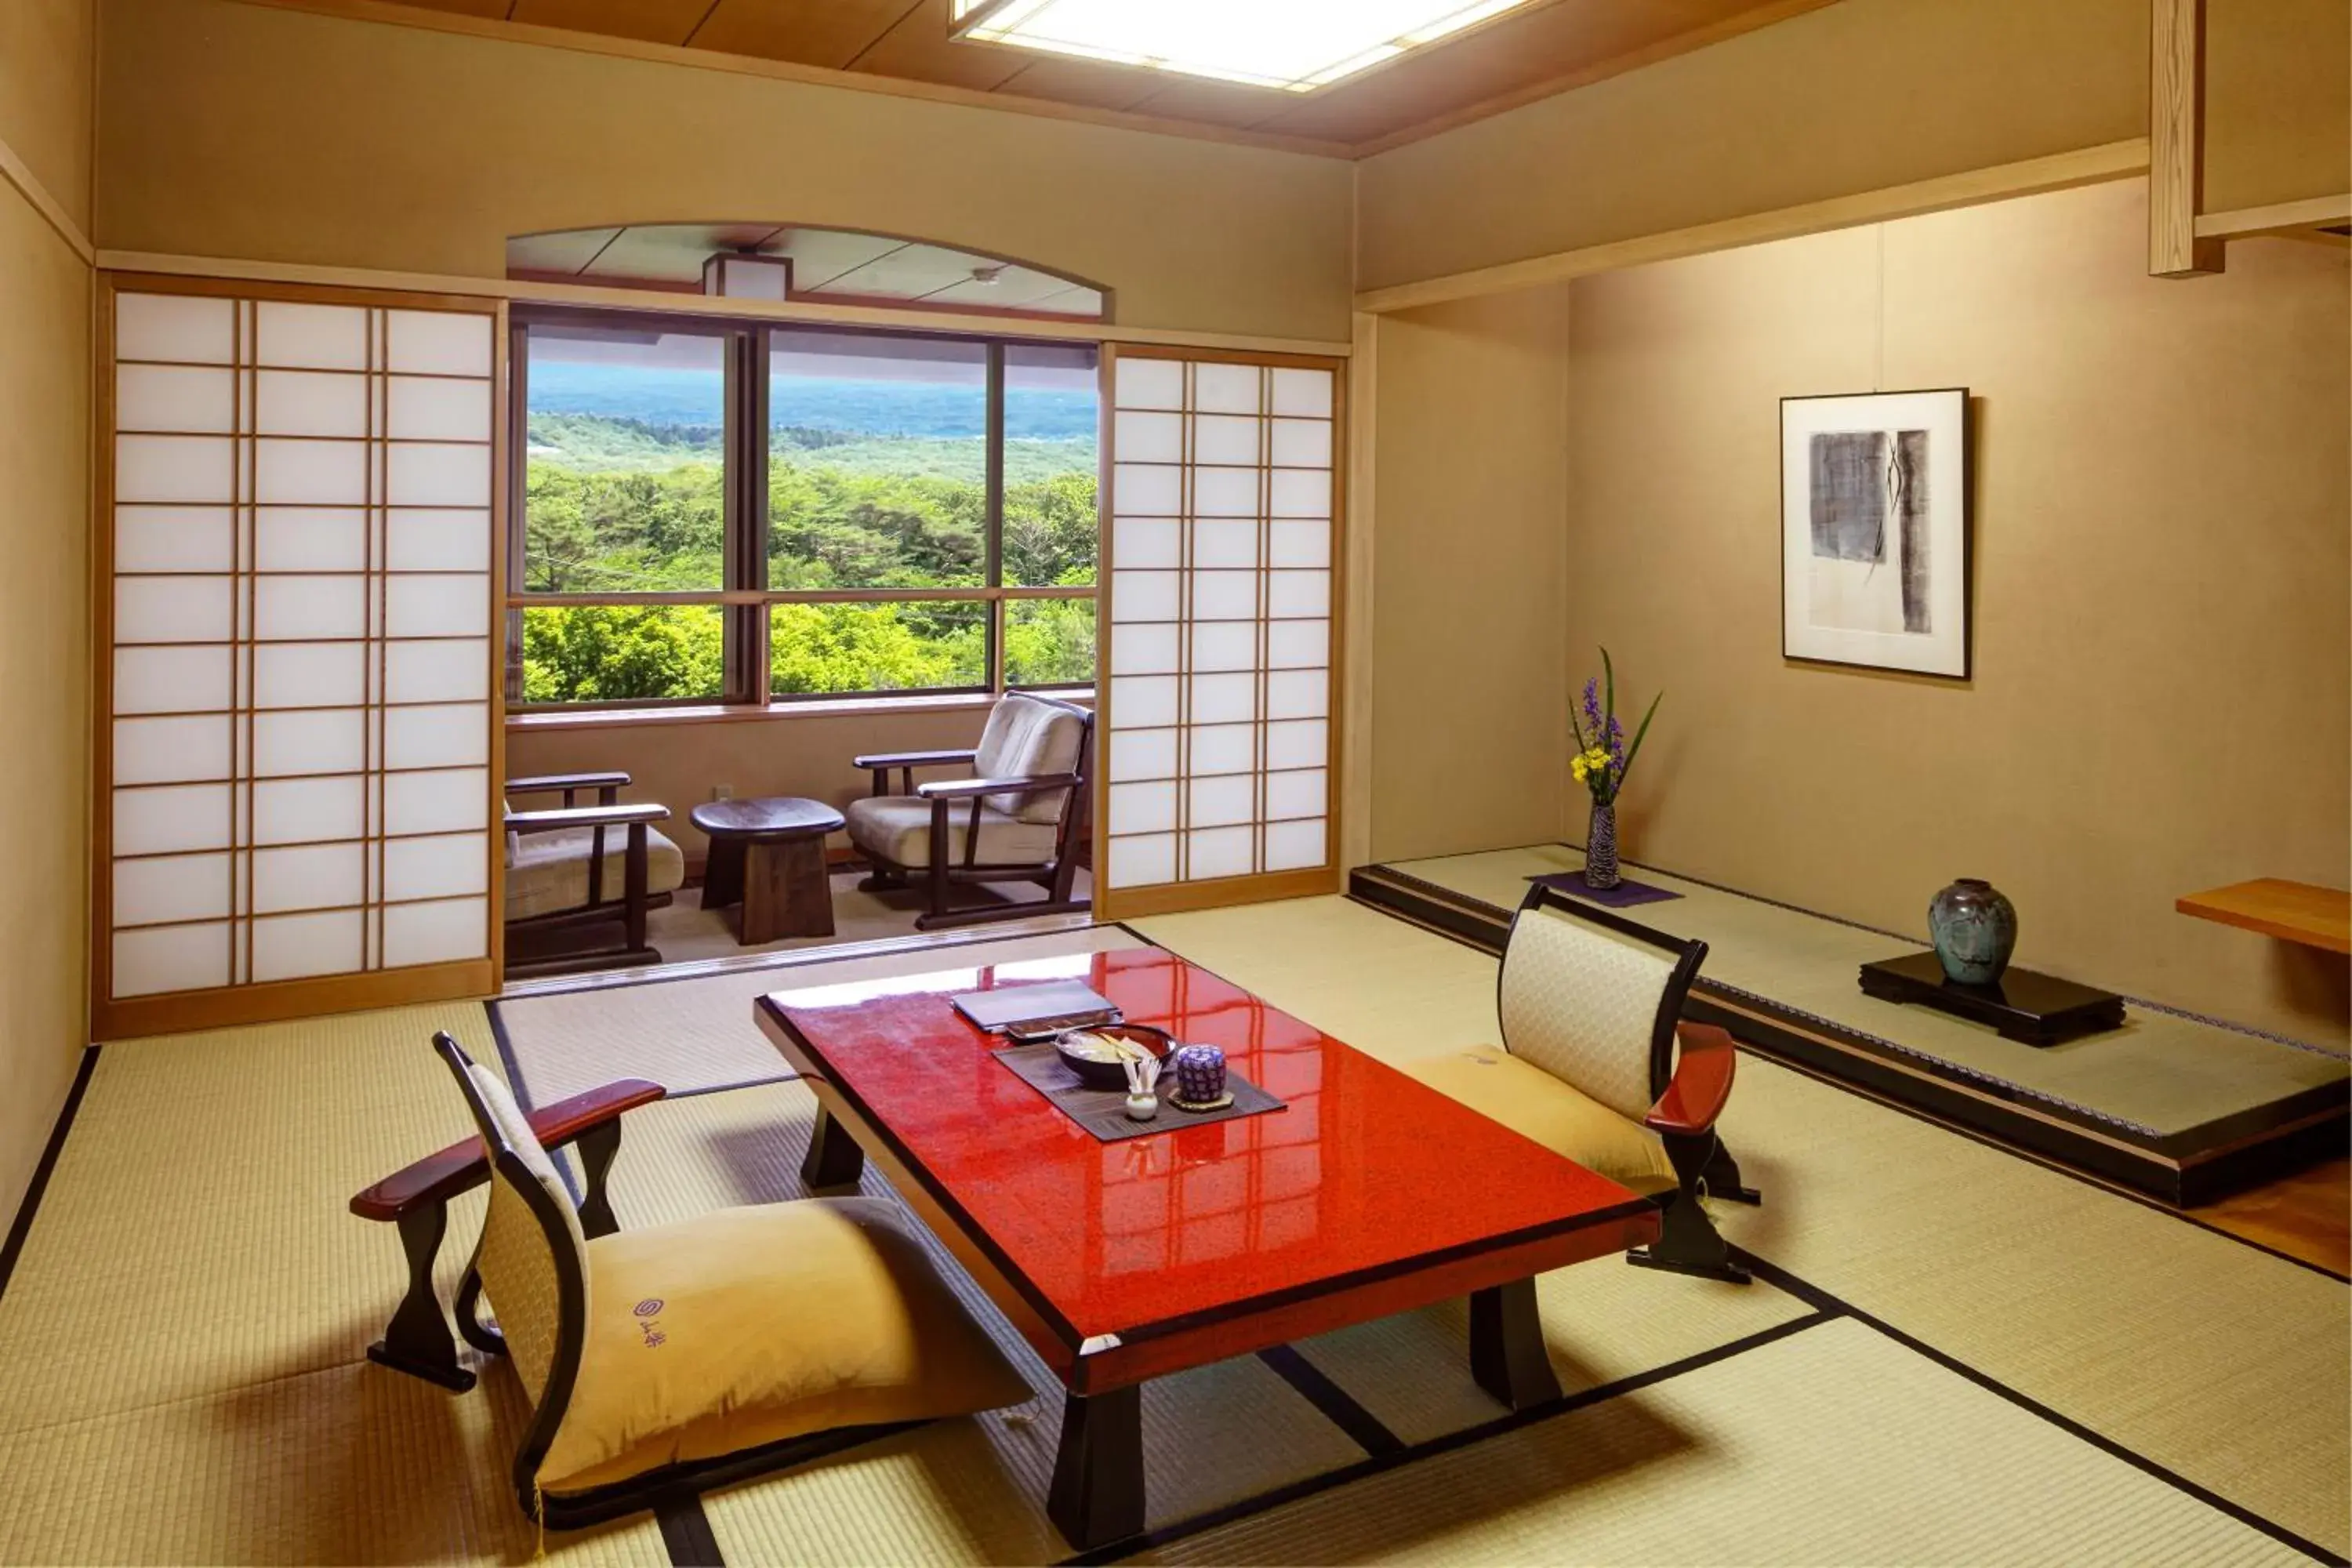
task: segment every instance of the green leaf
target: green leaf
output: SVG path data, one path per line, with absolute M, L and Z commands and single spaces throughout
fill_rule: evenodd
M 1619 772 L 1618 784 L 1621 789 L 1624 779 L 1630 773 L 1663 696 L 1663 690 L 1654 697 L 1628 750 L 1623 767 Z

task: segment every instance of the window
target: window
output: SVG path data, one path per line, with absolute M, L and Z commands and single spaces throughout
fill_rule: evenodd
M 517 314 L 516 382 L 524 437 L 509 640 L 509 700 L 527 707 L 784 702 L 813 698 L 1092 685 L 1094 679 L 1097 406 L 1095 347 L 564 312 Z

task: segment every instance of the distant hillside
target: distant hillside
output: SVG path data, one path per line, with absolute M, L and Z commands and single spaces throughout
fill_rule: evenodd
M 530 458 L 589 472 L 661 470 L 722 460 L 722 432 L 715 424 L 668 424 L 630 417 L 534 413 L 529 424 Z M 771 455 L 802 468 L 832 469 L 842 473 L 941 478 L 976 484 L 984 482 L 984 448 L 977 436 L 872 436 L 824 428 L 780 427 L 771 432 Z M 1083 436 L 1045 439 L 1008 437 L 1005 449 L 1006 481 L 1016 485 L 1074 470 L 1093 472 L 1097 462 L 1097 439 L 1090 426 Z

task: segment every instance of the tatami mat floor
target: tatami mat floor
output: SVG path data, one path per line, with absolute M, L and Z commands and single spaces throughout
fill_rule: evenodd
M 1459 1310 L 1418 1312 L 1302 1343 L 1297 1358 L 1367 1412 L 1374 1436 L 1329 1419 L 1280 1358 L 1245 1358 L 1151 1385 L 1146 1398 L 1150 1559 L 1217 1562 L 2248 1562 L 2340 1559 L 2352 1543 L 2346 1483 L 2352 1327 L 2344 1284 L 1753 1058 L 1743 1058 L 1728 1131 L 1767 1206 L 1724 1216 L 1770 1276 L 1744 1290 L 1594 1262 L 1541 1281 L 1547 1336 L 1570 1400 L 1533 1417 L 1506 1417 L 1468 1378 Z M 447 1006 L 104 1047 L 0 1308 L 0 1562 L 523 1562 L 535 1547 L 506 1481 L 521 1397 L 502 1363 L 455 1396 L 362 1361 L 404 1278 L 393 1234 L 343 1212 L 351 1191 L 464 1130 L 464 1111 L 425 1038 L 448 1026 L 486 1061 L 499 1055 L 482 1009 Z M 930 1426 L 702 1500 L 709 1538 L 730 1563 L 1035 1562 L 1067 1553 L 1042 1512 L 1061 1404 L 1045 1371 L 991 1313 L 1038 1396 L 1013 1411 Z M 1391 1060 L 1493 1037 L 1493 960 L 1343 900 L 1319 900 L 1139 921 L 1134 929 Z M 630 1114 L 613 1191 L 625 1226 L 796 1195 L 814 1100 L 801 1084 L 773 1081 L 674 1099 Z M 631 1039 L 660 1041 L 661 1069 L 731 1082 L 717 1055 L 757 1039 L 742 976 L 629 989 L 634 1022 L 571 1058 L 509 1026 L 530 1099 L 630 1060 Z M 552 1559 L 670 1562 L 661 1529 L 644 1518 L 545 1542 Z M 535 1028 L 548 1043 L 586 1026 L 548 1016 Z

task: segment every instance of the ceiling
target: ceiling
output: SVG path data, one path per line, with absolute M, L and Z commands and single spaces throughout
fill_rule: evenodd
M 1107 308 L 1104 293 L 1083 282 L 986 255 L 888 237 L 804 226 L 765 224 L 677 224 L 602 227 L 517 237 L 507 243 L 509 276 L 589 285 L 646 288 L 699 293 L 705 259 L 720 252 L 788 258 L 791 264 L 791 297 L 795 300 L 1101 320 Z
M 1538 0 L 1481 26 L 1311 93 L 1301 94 L 950 38 L 950 0 L 399 0 L 408 9 L 495 22 L 507 21 L 867 76 L 884 91 L 894 79 L 987 94 L 1014 110 L 1107 111 L 1149 117 L 1168 129 L 1314 145 L 1315 150 L 1359 156 L 1826 5 L 1831 0 Z

